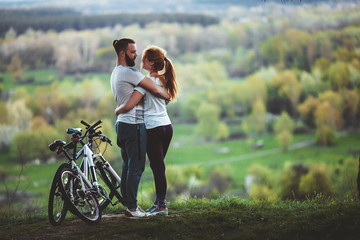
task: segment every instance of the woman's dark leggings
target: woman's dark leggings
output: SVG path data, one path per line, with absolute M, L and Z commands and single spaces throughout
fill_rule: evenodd
M 164 159 L 166 155 L 168 149 L 173 135 L 173 129 L 171 123 L 170 125 L 162 126 L 147 130 L 147 152 L 154 178 L 156 193 L 156 201 L 166 202 L 166 196 L 167 184 L 165 172 L 165 164 Z

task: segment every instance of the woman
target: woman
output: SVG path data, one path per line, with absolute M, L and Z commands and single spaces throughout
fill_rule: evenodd
M 164 159 L 171 141 L 173 133 L 172 125 L 166 110 L 166 106 L 167 102 L 164 99 L 158 98 L 140 87 L 136 87 L 134 92 L 127 102 L 116 108 L 115 113 L 118 114 L 127 112 L 131 109 L 141 100 L 144 94 L 144 118 L 147 134 L 147 152 L 154 178 L 156 193 L 155 200 L 153 206 L 146 211 L 148 215 L 168 215 L 168 209 L 166 206 L 166 196 L 167 184 L 165 172 L 165 164 Z M 158 47 L 153 46 L 144 50 L 142 57 L 142 68 L 148 71 L 151 79 L 157 84 L 165 88 L 170 96 L 170 100 L 174 101 L 177 94 L 177 85 L 175 71 L 172 63 L 165 55 L 165 51 Z

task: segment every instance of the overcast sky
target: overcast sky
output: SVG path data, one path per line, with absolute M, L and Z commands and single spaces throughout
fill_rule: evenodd
M 291 3 L 300 4 L 310 3 L 318 0 L 259 0 L 140 0 L 64 0 L 0 0 L 0 8 L 23 8 L 46 7 L 62 7 L 71 8 L 83 13 L 99 13 L 124 12 L 175 12 L 205 12 L 207 11 L 212 12 L 220 10 L 224 10 L 235 5 L 240 5 L 245 3 L 254 5 L 259 4 L 267 4 L 273 2 L 281 3 L 286 2 L 285 4 Z M 338 0 L 328 0 L 325 2 L 338 2 Z

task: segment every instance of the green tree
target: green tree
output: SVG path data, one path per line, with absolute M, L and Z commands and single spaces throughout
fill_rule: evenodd
M 320 103 L 315 112 L 316 124 L 316 142 L 321 145 L 326 146 L 334 145 L 336 138 L 334 126 L 334 118 L 335 110 L 333 106 L 327 101 L 325 101 Z
M 28 131 L 22 131 L 24 130 L 17 132 L 13 137 L 11 145 L 11 149 L 12 157 L 13 155 L 18 162 L 18 163 L 23 164 L 27 163 L 30 159 L 30 155 L 29 157 L 31 142 L 33 141 L 31 133 Z
M 343 116 L 347 126 L 350 126 L 355 127 L 357 122 L 356 120 L 356 116 L 358 112 L 360 98 L 359 93 L 357 89 L 352 89 L 354 90 L 344 90 L 341 94 L 344 101 L 344 103 Z
M 22 80 L 25 69 L 23 68 L 21 60 L 18 54 L 16 54 L 12 56 L 10 65 L 8 66 L 7 70 L 10 74 L 11 75 L 14 82 L 15 83 L 16 83 L 21 80 Z
M 309 71 L 310 70 L 310 66 L 307 60 L 307 50 L 306 48 L 310 37 L 308 33 L 304 31 L 296 29 L 290 28 L 288 29 L 287 29 L 284 35 L 284 38 L 288 47 L 286 48 L 285 57 L 285 66 L 288 68 L 292 68 L 290 67 L 302 69 Z
M 319 99 L 321 103 L 326 102 L 330 103 L 330 108 L 331 108 L 327 114 L 328 118 L 327 121 L 330 125 L 331 128 L 335 130 L 341 128 L 342 126 L 342 114 L 344 107 L 344 101 L 340 93 L 333 91 L 328 90 L 319 94 Z
M 335 172 L 334 172 L 336 177 L 334 182 L 335 184 L 334 188 L 335 188 L 336 197 L 340 199 L 357 199 L 359 194 L 357 187 L 357 183 L 358 169 L 359 163 L 357 158 L 351 157 L 349 157 L 344 160 L 340 160 L 336 167 Z
M 228 126 L 224 122 L 220 122 L 219 124 L 218 131 L 215 138 L 220 140 L 224 140 L 229 137 L 229 133 L 230 134 Z
M 247 191 L 249 195 L 252 199 L 261 200 L 273 201 L 278 199 L 279 195 L 279 187 L 278 189 L 279 181 L 279 176 L 273 170 L 266 166 L 258 164 L 253 164 L 248 167 L 247 172 L 247 176 L 248 182 Z
M 302 90 L 301 85 L 296 75 L 293 71 L 287 70 L 284 71 L 279 73 L 271 80 L 269 84 L 277 89 L 279 96 L 290 100 L 292 107 L 292 114 L 294 117 L 296 113 L 296 109 Z
M 280 116 L 276 121 L 274 125 L 274 130 L 277 135 L 277 137 L 279 144 L 282 148 L 285 153 L 288 149 L 289 145 L 292 143 L 293 137 L 292 133 L 295 125 L 293 120 L 291 118 L 287 113 L 288 112 L 283 112 Z
M 46 162 L 48 158 L 52 153 L 49 150 L 48 145 L 56 139 L 58 138 L 58 135 L 55 129 L 51 126 L 45 126 L 32 131 L 31 136 L 32 140 L 30 144 L 29 155 L 33 159 L 39 158 L 42 162 Z
M 192 93 L 194 94 L 189 94 L 185 99 L 184 101 L 182 97 L 182 99 L 184 102 L 183 109 L 183 113 L 185 117 L 187 117 L 196 118 L 197 114 L 197 112 L 199 109 L 199 107 L 204 100 L 204 95 L 203 97 L 201 93 Z
M 280 184 L 280 193 L 281 199 L 286 200 L 286 199 L 297 200 L 304 200 L 305 198 L 300 193 L 299 186 L 301 177 L 307 174 L 309 171 L 308 167 L 300 163 L 301 164 L 296 164 L 292 162 L 285 162 L 284 166 L 284 170 L 281 176 Z
M 300 79 L 301 89 L 303 89 L 303 94 L 306 96 L 310 95 L 310 94 L 314 96 L 317 95 L 318 92 L 321 92 L 325 90 L 326 86 L 322 81 L 321 78 L 317 76 L 316 71 L 313 74 L 303 71 L 300 76 Z
M 2 124 L 7 123 L 8 119 L 8 110 L 5 103 L 2 101 L 0 101 L 0 124 Z
M 201 136 L 206 138 L 207 139 L 215 138 L 218 133 L 219 127 L 220 122 L 219 121 L 220 108 L 218 106 L 204 102 L 202 102 L 198 109 L 196 116 L 198 121 L 196 129 L 196 132 Z
M 304 196 L 308 198 L 313 198 L 319 194 L 330 197 L 334 195 L 334 190 L 332 186 L 331 175 L 329 167 L 324 163 L 319 163 L 321 164 L 315 164 L 310 167 L 310 171 L 305 175 L 301 177 L 299 185 L 299 193 Z
M 261 53 L 262 53 L 265 64 L 266 65 L 273 65 L 279 68 L 284 68 L 285 64 L 285 58 L 286 44 L 282 35 L 275 35 L 267 40 L 263 43 L 261 44 L 260 49 Z
M 298 106 L 298 111 L 306 124 L 311 127 L 315 126 L 315 112 L 317 108 L 317 107 L 320 103 L 320 101 L 316 98 L 311 95 L 309 95 L 305 101 Z
M 329 71 L 328 80 L 332 89 L 336 91 L 341 89 L 348 88 L 350 84 L 350 72 L 347 63 L 343 62 L 336 62 L 330 66 Z
M 247 133 L 263 133 L 265 129 L 266 125 L 266 108 L 262 100 L 258 99 L 260 100 L 255 101 L 255 102 L 252 108 L 252 111 L 248 118 L 242 122 L 242 126 L 243 130 Z

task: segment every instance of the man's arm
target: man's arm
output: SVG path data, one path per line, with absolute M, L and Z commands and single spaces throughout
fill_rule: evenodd
M 170 97 L 166 90 L 160 86 L 154 83 L 150 78 L 146 77 L 143 80 L 142 79 L 138 85 L 142 87 L 150 92 L 156 96 L 161 98 L 169 100 L 170 98 Z
M 119 106 L 115 109 L 115 114 L 118 115 L 122 113 L 125 113 L 129 111 L 135 107 L 141 99 L 143 96 L 143 94 L 136 90 L 134 90 L 134 91 L 128 100 L 124 103 Z

